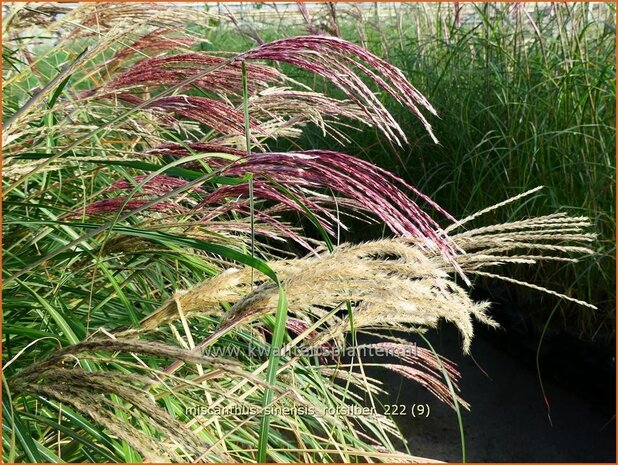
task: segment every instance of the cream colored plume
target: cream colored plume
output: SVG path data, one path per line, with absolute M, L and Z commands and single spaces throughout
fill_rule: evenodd
M 487 316 L 488 302 L 474 302 L 457 280 L 453 266 L 440 255 L 429 252 L 410 239 L 396 238 L 351 245 L 341 245 L 332 253 L 326 252 L 300 259 L 272 261 L 268 264 L 278 275 L 287 295 L 289 314 L 310 324 L 331 312 L 324 329 L 311 343 L 318 344 L 340 339 L 351 327 L 346 307 L 350 303 L 355 331 L 388 330 L 419 332 L 436 327 L 441 320 L 455 324 L 461 333 L 465 353 L 469 350 L 473 334 L 473 320 L 494 326 L 495 322 Z M 589 244 L 596 236 L 583 230 L 591 224 L 586 218 L 555 214 L 461 232 L 451 237 L 465 253 L 456 257 L 457 262 L 466 275 L 480 275 L 526 286 L 593 308 L 590 304 L 537 285 L 509 278 L 498 271 L 503 266 L 509 264 L 533 265 L 544 260 L 576 261 L 569 254 L 592 254 Z M 154 329 L 166 322 L 178 318 L 180 308 L 184 315 L 200 313 L 223 316 L 225 321 L 248 315 L 246 323 L 275 311 L 278 299 L 278 286 L 266 277 L 250 269 L 232 268 L 190 289 L 176 294 L 173 299 L 142 321 L 142 329 Z M 220 306 L 224 302 L 234 305 L 225 315 Z M 459 223 L 461 228 L 467 219 Z

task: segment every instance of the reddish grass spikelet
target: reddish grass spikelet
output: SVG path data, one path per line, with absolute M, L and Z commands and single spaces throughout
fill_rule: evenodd
M 248 173 L 269 178 L 288 187 L 315 189 L 328 188 L 344 197 L 355 200 L 365 210 L 377 216 L 398 236 L 412 236 L 431 248 L 437 248 L 450 257 L 454 251 L 450 242 L 437 223 L 412 200 L 405 193 L 401 188 L 408 189 L 450 220 L 455 221 L 449 214 L 433 201 L 398 177 L 368 162 L 349 155 L 338 152 L 318 150 L 299 152 L 275 153 L 254 153 L 249 160 L 240 161 L 223 170 L 223 175 L 240 176 Z
M 418 117 L 434 142 L 438 143 L 430 124 L 420 110 L 420 107 L 435 115 L 436 111 L 424 97 L 407 79 L 399 69 L 357 45 L 335 37 L 319 36 L 312 35 L 281 39 L 260 46 L 237 56 L 235 60 L 270 60 L 288 63 L 314 73 L 331 81 L 362 109 L 373 124 L 384 132 L 388 137 L 399 145 L 407 139 L 402 129 L 378 98 L 364 82 L 361 76 L 366 76 L 395 98 L 398 102 L 407 107 Z
M 421 385 L 443 402 L 454 408 L 454 401 L 448 386 L 444 383 L 440 377 L 432 373 L 408 366 L 393 364 L 383 364 L 382 366 L 407 378 Z M 457 403 L 469 409 L 469 405 L 457 395 Z
M 427 349 L 415 345 L 391 342 L 381 342 L 368 345 L 386 350 L 389 355 L 399 358 L 406 365 L 385 364 L 384 367 L 420 384 L 441 400 L 454 408 L 454 400 L 442 373 L 443 369 L 450 379 L 453 387 L 456 392 L 460 390 L 457 384 L 461 376 L 453 363 L 447 359 L 438 355 Z M 456 394 L 457 402 L 466 408 L 470 408 L 468 404 Z
M 359 112 L 356 106 L 352 106 L 349 101 L 343 101 L 332 98 L 319 93 L 294 90 L 287 88 L 271 88 L 260 93 L 249 100 L 249 107 L 250 111 L 263 113 L 271 116 L 287 116 L 294 115 L 303 116 L 300 112 L 308 110 L 319 111 L 321 117 L 330 116 L 343 116 L 352 119 L 357 119 L 363 122 L 359 117 Z
M 438 360 L 435 353 L 423 347 L 419 347 L 415 344 L 407 344 L 392 342 L 379 342 L 374 345 L 386 350 L 389 354 L 398 358 L 402 361 L 411 366 L 416 365 L 433 372 L 439 374 L 442 367 L 446 370 L 450 377 L 457 381 L 461 376 L 453 362 L 443 357 Z
M 304 333 L 309 328 L 309 324 L 297 318 L 288 317 L 286 321 L 286 329 L 295 335 L 298 336 Z M 332 342 L 328 341 L 319 346 L 316 351 L 318 355 L 321 364 L 326 365 L 334 353 L 334 346 Z M 311 331 L 306 337 L 310 340 L 319 333 L 316 331 Z
M 128 200 L 126 196 L 120 196 L 122 197 L 117 197 L 99 200 L 92 203 L 85 207 L 83 212 L 88 215 L 98 215 L 108 213 L 118 213 L 120 210 L 125 211 L 135 210 L 141 208 L 153 200 L 151 199 L 137 199 L 133 198 Z M 150 206 L 146 210 L 153 212 L 179 211 L 182 207 L 174 202 L 159 202 Z M 81 211 L 70 215 L 72 217 L 80 215 Z
M 275 209 L 280 210 L 295 211 L 302 214 L 304 211 L 300 205 L 284 194 L 274 186 L 265 181 L 259 180 L 255 180 L 253 184 L 253 189 L 254 197 L 258 199 L 274 201 L 276 205 Z M 239 184 L 237 185 L 222 186 L 210 194 L 203 200 L 202 205 L 221 203 L 224 199 L 244 197 L 248 204 L 248 184 Z M 325 207 L 316 199 L 302 195 L 301 200 L 306 207 L 312 211 L 322 226 L 329 234 L 334 235 L 331 224 L 338 220 L 330 213 L 329 209 Z M 323 215 L 329 219 L 324 218 Z
M 142 52 L 164 52 L 176 48 L 187 48 L 195 44 L 197 40 L 190 37 L 171 37 L 169 36 L 173 31 L 169 29 L 157 29 L 141 37 L 129 46 L 118 51 L 108 63 L 113 66 L 138 53 Z
M 140 191 L 144 193 L 158 195 L 163 195 L 188 184 L 186 180 L 185 180 L 164 175 L 159 175 L 147 181 L 141 186 Z M 132 181 L 124 179 L 119 180 L 113 183 L 108 189 L 108 191 L 121 190 L 131 190 L 144 181 L 149 176 L 145 175 L 142 175 L 133 177 Z M 194 186 L 191 190 L 202 194 L 206 194 L 205 190 L 198 186 Z
M 241 157 L 246 156 L 246 151 L 237 149 L 224 145 L 212 143 L 198 142 L 188 142 L 182 145 L 180 144 L 170 142 L 156 146 L 144 153 L 156 155 L 167 155 L 179 158 L 187 156 L 194 152 L 197 153 L 215 153 L 219 152 Z
M 298 152 L 274 152 L 254 153 L 247 159 L 242 151 L 221 146 L 199 143 L 188 143 L 186 148 L 176 144 L 166 144 L 151 151 L 156 153 L 172 155 L 177 157 L 188 156 L 189 151 L 222 152 L 237 156 L 240 160 L 230 165 L 229 161 L 216 158 L 208 159 L 211 167 L 218 170 L 225 176 L 243 176 L 250 173 L 255 176 L 258 188 L 254 193 L 257 198 L 262 194 L 269 199 L 297 211 L 298 207 L 291 199 L 284 200 L 274 187 L 265 187 L 271 180 L 283 185 L 304 200 L 306 193 L 322 189 L 329 189 L 347 199 L 354 201 L 358 208 L 376 216 L 398 236 L 415 238 L 431 249 L 440 251 L 450 262 L 455 252 L 455 248 L 437 222 L 423 210 L 404 191 L 409 191 L 449 220 L 455 222 L 454 218 L 436 203 L 400 178 L 385 170 L 359 158 L 335 151 L 313 150 Z M 242 184 L 235 186 L 223 186 L 205 198 L 204 203 L 214 203 L 228 196 L 247 194 L 248 185 Z M 316 210 L 318 214 L 326 212 L 323 208 Z
M 223 102 L 203 97 L 189 96 L 184 96 L 174 96 L 164 97 L 157 99 L 143 108 L 167 111 L 173 112 L 184 117 L 197 121 L 208 126 L 222 134 L 229 135 L 243 135 L 245 130 L 244 123 L 244 116 L 243 112 L 228 104 Z M 252 132 L 263 133 L 257 121 L 251 118 L 250 125 Z
M 247 218 L 250 216 L 250 206 L 249 199 L 240 199 L 238 200 L 227 200 L 217 207 L 209 209 L 205 209 L 203 205 L 196 207 L 195 211 L 199 216 L 199 221 L 201 222 L 211 230 L 220 230 L 249 233 L 253 232 L 257 235 L 261 235 L 275 239 L 282 239 L 274 231 L 266 229 L 264 226 L 268 225 L 277 230 L 286 238 L 288 238 L 295 242 L 307 250 L 314 251 L 315 247 L 311 246 L 309 242 L 292 227 L 277 219 L 274 215 L 273 209 L 258 210 L 254 212 L 256 223 L 255 227 L 252 231 L 250 224 L 239 221 L 227 222 L 216 224 L 214 221 L 221 216 L 233 212 L 243 215 Z
M 71 8 L 61 21 L 55 21 L 56 28 L 66 33 L 66 26 L 75 26 L 68 36 L 72 38 L 96 36 L 100 37 L 104 34 L 114 30 L 123 33 L 127 31 L 140 31 L 144 29 L 169 29 L 186 32 L 187 25 L 192 22 L 204 24 L 214 16 L 182 4 L 155 2 L 144 3 L 134 2 L 90 2 L 80 4 L 78 8 Z
M 105 88 L 112 89 L 120 89 L 139 86 L 165 86 L 177 84 L 202 72 L 209 67 L 219 65 L 224 65 L 215 71 L 193 81 L 192 85 L 211 92 L 226 94 L 242 94 L 241 64 L 231 62 L 228 58 L 210 56 L 204 53 L 190 52 L 166 57 L 157 57 L 144 59 L 114 78 Z M 248 89 L 251 94 L 272 84 L 283 80 L 283 76 L 275 69 L 267 66 L 255 64 L 247 64 Z
M 346 125 L 340 119 L 354 120 L 369 126 L 365 113 L 351 101 L 332 98 L 319 93 L 294 90 L 289 88 L 274 87 L 260 92 L 249 99 L 249 113 L 263 121 L 276 121 L 281 128 L 288 127 L 300 127 L 308 123 L 312 123 L 319 127 L 324 135 L 331 134 L 338 142 L 349 142 L 349 136 L 335 127 L 339 125 Z

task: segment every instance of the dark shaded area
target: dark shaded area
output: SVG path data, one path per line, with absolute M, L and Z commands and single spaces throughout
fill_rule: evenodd
M 507 305 L 497 303 L 491 312 L 503 327 L 497 331 L 476 325 L 477 334 L 473 342 L 471 356 L 465 356 L 461 349 L 461 339 L 455 327 L 444 324 L 439 331 L 428 333 L 428 339 L 437 352 L 456 363 L 462 375 L 460 383 L 462 397 L 471 404 L 471 411 L 463 411 L 467 462 L 615 462 L 616 439 L 615 420 L 615 353 L 613 347 L 600 347 L 579 341 L 564 333 L 548 334 L 541 349 L 540 364 L 545 391 L 550 408 L 549 416 L 536 369 L 536 352 L 540 335 L 533 332 L 522 317 Z M 462 462 L 460 433 L 455 412 L 432 396 L 420 386 L 385 370 L 370 372 L 380 380 L 391 394 L 390 404 L 428 404 L 431 411 L 427 419 L 408 415 L 395 418 L 409 442 L 410 452 L 418 456 L 448 461 Z M 425 346 L 422 340 L 413 338 L 421 346 Z

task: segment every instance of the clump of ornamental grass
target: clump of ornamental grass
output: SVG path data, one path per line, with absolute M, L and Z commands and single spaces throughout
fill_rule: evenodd
M 187 290 L 175 294 L 170 301 L 140 322 L 140 328 L 110 333 L 104 330 L 87 340 L 58 351 L 50 357 L 21 371 L 9 384 L 12 393 L 45 396 L 72 407 L 127 442 L 149 461 L 225 461 L 252 460 L 252 451 L 237 446 L 231 436 L 240 429 L 249 436 L 257 424 L 257 416 L 267 408 L 290 412 L 290 416 L 276 416 L 271 427 L 276 437 L 294 433 L 299 451 L 287 449 L 298 459 L 327 458 L 414 461 L 416 457 L 385 452 L 380 446 L 388 435 L 396 435 L 396 428 L 386 416 L 329 415 L 335 405 L 340 413 L 362 405 L 360 393 L 380 394 L 379 382 L 365 376 L 362 359 L 348 363 L 338 355 L 352 333 L 383 334 L 382 342 L 353 347 L 357 350 L 381 348 L 398 362 L 377 364 L 423 386 L 436 397 L 454 408 L 470 406 L 458 394 L 456 367 L 428 349 L 418 349 L 402 336 L 405 332 L 420 333 L 436 327 L 442 319 L 455 324 L 461 332 L 465 353 L 471 346 L 474 319 L 491 326 L 496 325 L 487 313 L 490 303 L 473 301 L 455 279 L 456 267 L 437 252 L 432 254 L 412 239 L 399 238 L 338 247 L 335 251 L 297 259 L 272 261 L 267 265 L 277 273 L 286 296 L 289 313 L 285 325 L 288 338 L 281 350 L 281 362 L 275 386 L 267 385 L 260 376 L 268 364 L 266 355 L 273 329 L 268 320 L 277 310 L 279 295 L 277 283 L 251 269 L 230 269 Z M 546 260 L 576 261 L 569 255 L 593 252 L 588 246 L 595 236 L 585 232 L 589 220 L 558 214 L 465 231 L 451 237 L 467 253 L 456 257 L 463 272 L 509 280 L 497 271 L 482 271 L 513 263 L 531 265 Z M 338 451 L 328 451 L 329 430 L 344 428 L 352 437 L 371 424 L 377 427 L 371 435 L 362 434 L 361 446 L 338 444 Z M 111 412 L 124 407 L 128 415 L 142 422 L 157 439 L 119 420 Z M 171 397 L 182 398 L 185 411 L 172 416 L 156 402 Z M 193 339 L 191 325 L 202 324 L 205 317 L 214 323 L 206 338 L 198 342 Z M 182 347 L 153 340 L 168 326 Z M 261 406 L 259 392 L 268 388 L 274 391 L 273 405 Z M 296 413 L 310 413 L 316 422 L 297 424 Z M 327 392 L 305 391 L 318 381 Z M 345 395 L 341 384 L 328 382 L 328 378 L 346 381 Z M 555 291 L 534 286 L 544 292 L 569 299 Z M 312 348 L 317 355 L 312 363 L 306 351 Z M 228 337 L 236 343 L 221 344 Z M 478 215 L 462 220 L 461 226 Z M 256 346 L 265 352 L 256 356 Z M 271 457 L 278 459 L 275 446 Z
M 366 376 L 359 345 L 349 354 L 338 353 L 361 331 L 384 336 L 370 348 L 388 350 L 390 360 L 376 364 L 419 383 L 456 411 L 467 405 L 457 387 L 457 368 L 430 349 L 412 351 L 404 333 L 422 333 L 446 319 L 460 328 L 465 351 L 472 341 L 474 319 L 492 325 L 487 303 L 472 301 L 464 287 L 475 274 L 510 280 L 498 267 L 512 263 L 533 264 L 543 260 L 573 260 L 562 253 L 587 253 L 586 219 L 554 215 L 452 234 L 453 228 L 463 226 L 434 201 L 392 173 L 343 151 L 319 149 L 279 152 L 268 147 L 279 138 L 295 138 L 312 124 L 338 144 L 348 124 L 375 127 L 397 148 L 409 138 L 374 91 L 376 87 L 412 113 L 435 140 L 426 114 L 436 111 L 398 69 L 356 45 L 332 36 L 302 36 L 266 43 L 237 55 L 208 50 L 202 36 L 214 15 L 177 5 L 89 4 L 68 11 L 33 5 L 12 7 L 3 26 L 3 96 L 3 367 L 5 372 L 3 454 L 6 461 L 173 462 L 417 461 L 392 419 L 377 409 L 381 382 Z M 336 245 L 349 217 L 385 225 L 394 237 L 368 243 Z M 344 97 L 325 97 L 286 76 L 289 65 L 330 81 Z M 309 235 L 297 219 L 302 216 L 318 234 Z M 376 410 L 371 415 L 350 410 L 369 405 Z

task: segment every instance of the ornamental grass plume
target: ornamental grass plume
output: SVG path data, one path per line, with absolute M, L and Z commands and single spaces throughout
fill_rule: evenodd
M 22 372 L 20 377 L 13 382 L 11 388 L 17 394 L 25 392 L 50 398 L 72 407 L 88 416 L 125 441 L 146 459 L 153 462 L 175 461 L 179 462 L 200 456 L 208 447 L 208 443 L 198 436 L 195 432 L 158 405 L 151 391 L 157 381 L 148 376 L 110 371 L 88 371 L 67 362 L 73 360 L 95 360 L 104 363 L 106 359 L 97 354 L 103 353 L 130 353 L 142 356 L 169 357 L 187 362 L 208 365 L 231 376 L 245 376 L 256 382 L 249 373 L 243 373 L 240 363 L 229 360 L 206 357 L 175 347 L 154 342 L 124 341 L 106 338 L 89 340 L 66 348 L 57 352 L 50 357 Z M 114 415 L 110 409 L 121 407 L 120 401 L 133 407 L 132 415 L 147 422 L 151 428 L 166 437 L 163 441 L 158 441 Z M 209 452 L 209 459 L 229 460 L 231 457 L 221 456 L 214 452 Z
M 70 39 L 103 35 L 115 29 L 130 32 L 146 28 L 151 29 L 167 29 L 187 31 L 187 24 L 198 23 L 205 24 L 218 16 L 205 11 L 189 7 L 185 4 L 162 3 L 158 2 L 143 3 L 135 2 L 94 2 L 84 4 L 77 8 L 70 9 L 65 16 L 57 19 L 52 25 L 51 30 L 55 32 L 59 30 L 72 29 Z
M 121 64 L 124 60 L 137 54 L 142 55 L 146 53 L 161 52 L 166 52 L 172 49 L 189 49 L 197 44 L 198 40 L 192 37 L 176 36 L 173 29 L 165 28 L 160 28 L 144 35 L 137 39 L 126 48 L 118 51 L 107 63 L 108 67 L 113 69 L 116 65 Z M 148 71 L 143 68 L 142 72 Z
M 386 329 L 419 333 L 436 326 L 441 319 L 455 324 L 462 335 L 464 351 L 468 353 L 473 335 L 473 319 L 495 327 L 495 322 L 487 315 L 489 303 L 472 301 L 465 290 L 452 279 L 454 274 L 460 267 L 464 273 L 514 281 L 501 273 L 484 271 L 509 264 L 534 264 L 550 260 L 577 261 L 570 254 L 590 254 L 594 252 L 588 245 L 595 239 L 595 235 L 584 231 L 591 224 L 587 218 L 556 214 L 487 227 L 473 229 L 450 237 L 465 253 L 455 256 L 457 267 L 436 251 L 429 251 L 412 238 L 387 239 L 359 244 L 343 244 L 332 253 L 325 251 L 319 255 L 298 259 L 273 261 L 268 264 L 279 275 L 285 289 L 291 314 L 300 321 L 314 321 L 346 301 L 352 302 L 354 310 L 353 326 L 358 331 Z M 251 270 L 230 268 L 216 277 L 179 294 L 157 311 L 141 322 L 141 329 L 152 329 L 178 316 L 178 307 L 185 315 L 200 312 L 222 316 L 225 322 L 246 312 L 253 318 L 274 311 L 278 299 L 277 286 L 262 275 L 255 275 Z M 333 314 L 328 321 L 328 327 L 315 342 L 337 341 L 352 328 L 348 316 Z M 522 280 L 516 282 L 591 308 L 595 306 Z M 222 313 L 219 303 L 223 301 L 235 304 L 228 312 Z M 539 189 L 534 189 L 524 194 L 529 195 Z M 472 219 L 462 219 L 462 225 Z M 522 194 L 509 201 L 521 199 Z
M 205 53 L 188 52 L 169 56 L 144 58 L 120 73 L 99 91 L 114 91 L 130 89 L 138 89 L 142 86 L 168 86 L 177 84 L 195 75 L 200 71 L 215 66 L 220 66 L 217 71 L 195 79 L 191 84 L 212 93 L 242 96 L 241 64 L 227 58 L 209 55 Z M 250 63 L 246 65 L 248 80 L 248 89 L 251 94 L 268 88 L 273 85 L 282 84 L 286 78 L 274 68 L 257 64 Z M 114 60 L 123 60 L 126 56 L 123 50 L 115 56 Z
M 436 111 L 422 95 L 410 84 L 401 71 L 357 45 L 338 38 L 321 36 L 303 36 L 275 41 L 228 59 L 210 56 L 203 53 L 189 53 L 168 57 L 156 57 L 143 60 L 115 78 L 99 92 L 151 85 L 175 85 L 193 77 L 191 83 L 212 92 L 240 93 L 239 63 L 243 61 L 268 60 L 289 63 L 321 76 L 333 82 L 363 112 L 368 122 L 380 129 L 393 142 L 400 145 L 408 140 L 403 131 L 392 116 L 362 79 L 364 74 L 417 116 L 433 140 L 437 142 L 430 125 L 420 109 L 424 109 L 435 115 Z M 259 87 L 265 87 L 284 80 L 284 76 L 272 68 L 248 63 L 247 67 L 249 90 L 253 95 Z M 217 66 L 217 71 L 203 76 L 199 72 L 206 66 Z M 350 116 L 354 114 L 344 109 L 339 115 Z M 97 90 L 93 89 L 84 95 L 89 95 Z
M 341 224 L 332 211 L 327 211 L 325 195 L 334 193 L 341 197 L 330 203 L 359 209 L 382 221 L 398 236 L 414 236 L 430 248 L 437 248 L 448 257 L 457 253 L 437 222 L 408 197 L 410 193 L 452 221 L 450 216 L 434 202 L 400 179 L 370 163 L 339 152 L 321 150 L 281 153 L 252 151 L 251 157 L 244 159 L 245 152 L 234 148 L 244 145 L 244 113 L 237 108 L 241 81 L 240 64 L 247 62 L 249 122 L 251 141 L 257 149 L 263 149 L 263 139 L 291 135 L 310 121 L 331 134 L 341 134 L 332 125 L 343 118 L 374 125 L 398 144 L 406 138 L 391 115 L 363 81 L 362 77 L 368 77 L 415 113 L 431 134 L 431 127 L 418 108 L 436 112 L 396 68 L 357 46 L 336 38 L 308 36 L 277 41 L 227 59 L 195 51 L 177 55 L 139 59 L 124 71 L 117 65 L 115 74 L 108 83 L 81 93 L 81 98 L 96 102 L 114 97 L 141 113 L 162 114 L 157 124 L 172 126 L 188 136 L 205 125 L 214 132 L 207 142 L 187 140 L 177 145 L 177 153 L 210 145 L 217 151 L 233 155 L 238 161 L 229 167 L 213 158 L 208 160 L 209 168 L 217 170 L 224 176 L 252 175 L 260 178 L 261 184 L 256 192 L 271 201 L 281 196 L 277 184 L 282 185 L 298 198 L 319 207 L 316 212 L 322 228 L 331 233 Z M 267 89 L 271 84 L 286 81 L 285 76 L 273 68 L 253 63 L 257 60 L 271 60 L 289 63 L 326 77 L 343 90 L 349 100 L 337 100 L 314 93 L 283 88 Z M 222 186 L 204 199 L 202 211 L 196 210 L 193 218 L 206 224 L 231 206 L 229 195 L 241 193 L 242 186 Z M 292 206 L 288 201 L 271 210 L 262 211 L 258 216 L 283 235 L 306 247 L 309 243 L 294 233 L 292 228 L 273 215 L 284 206 Z M 122 198 L 95 201 L 81 210 L 85 213 L 109 212 L 110 205 L 130 205 Z M 221 101 L 201 96 L 169 94 L 196 85 L 221 97 Z M 238 211 L 245 213 L 251 200 L 245 190 L 241 203 L 234 204 Z M 143 203 L 143 210 L 150 212 L 169 209 Z M 217 198 L 228 205 L 213 210 L 212 206 Z M 169 153 L 173 150 L 167 142 L 160 147 Z M 128 54 L 116 55 L 114 60 L 128 59 Z M 291 208 L 304 213 L 308 205 Z M 146 152 L 152 154 L 158 152 L 156 147 Z
M 431 248 L 436 248 L 449 256 L 456 253 L 448 238 L 441 230 L 440 226 L 411 199 L 406 192 L 410 192 L 443 215 L 452 220 L 451 216 L 433 201 L 400 178 L 368 162 L 340 152 L 317 150 L 297 152 L 273 152 L 253 153 L 250 158 L 245 158 L 242 151 L 212 144 L 189 143 L 183 145 L 169 144 L 153 149 L 151 153 L 172 155 L 176 157 L 188 156 L 192 152 L 223 152 L 236 158 L 236 162 L 214 157 L 209 159 L 210 169 L 216 169 L 221 175 L 241 177 L 250 173 L 256 178 L 253 195 L 258 199 L 277 200 L 283 206 L 300 212 L 304 209 L 278 188 L 278 184 L 302 200 L 306 207 L 315 207 L 316 214 L 326 213 L 325 209 L 311 198 L 319 198 L 318 191 L 326 189 L 349 201 L 348 205 L 377 217 L 396 234 L 403 237 L 412 236 L 419 238 L 420 242 Z M 221 187 L 204 197 L 202 205 L 206 206 L 220 202 L 226 202 L 241 195 L 248 205 L 248 184 L 242 184 Z M 322 215 L 322 226 L 332 231 L 333 215 Z M 194 169 L 198 169 L 198 164 L 193 162 Z M 323 197 L 321 204 L 329 198 Z
M 263 121 L 262 125 L 275 126 L 268 131 L 270 137 L 295 137 L 295 133 L 289 130 L 297 128 L 298 135 L 306 123 L 312 123 L 321 129 L 324 136 L 330 136 L 340 142 L 345 143 L 349 142 L 349 137 L 341 129 L 349 129 L 353 128 L 346 120 L 359 122 L 364 125 L 370 125 L 364 116 L 364 112 L 351 101 L 341 100 L 329 97 L 319 93 L 295 90 L 287 87 L 270 87 L 254 95 L 248 101 L 250 114 Z
M 437 116 L 436 111 L 420 92 L 414 88 L 400 70 L 359 46 L 336 37 L 320 36 L 301 36 L 292 38 L 287 38 L 271 42 L 238 56 L 236 60 L 271 60 L 288 63 L 319 75 L 332 82 L 363 110 L 372 124 L 381 130 L 394 142 L 398 144 L 408 141 L 404 132 L 376 96 L 363 81 L 361 76 L 365 75 L 391 95 L 400 103 L 410 109 L 422 123 L 434 142 L 438 142 L 432 131 L 431 126 L 422 113 L 419 107 Z
M 170 344 L 151 341 L 121 340 L 109 336 L 90 339 L 64 349 L 23 371 L 9 383 L 14 395 L 34 395 L 62 403 L 74 416 L 76 411 L 104 427 L 116 438 L 122 439 L 147 460 L 154 463 L 179 462 L 241 462 L 255 459 L 255 450 L 247 446 L 246 440 L 253 441 L 258 427 L 256 417 L 263 409 L 259 404 L 260 392 L 266 385 L 258 376 L 264 365 L 252 367 L 225 357 L 208 357 Z M 371 431 L 382 430 L 388 434 L 396 434 L 396 428 L 391 419 L 379 413 L 373 416 L 329 413 L 336 410 L 344 412 L 346 404 L 338 400 L 341 395 L 352 401 L 348 408 L 361 405 L 362 397 L 352 389 L 345 389 L 335 383 L 323 384 L 327 392 L 307 395 L 312 385 L 311 377 L 327 375 L 350 381 L 351 387 L 366 386 L 374 393 L 382 392 L 377 381 L 345 371 L 325 367 L 307 368 L 297 360 L 290 359 L 280 375 L 283 381 L 274 386 L 278 408 L 301 412 L 313 419 L 308 428 L 300 423 L 296 414 L 278 415 L 273 430 L 273 440 L 284 441 L 289 432 L 295 433 L 294 447 L 272 451 L 276 459 L 282 453 L 291 458 L 307 458 L 307 452 L 323 460 L 329 459 L 389 462 L 395 460 L 400 463 L 428 462 L 432 460 L 390 450 Z M 152 359 L 183 360 L 198 376 L 167 374 L 152 367 Z M 158 399 L 179 399 L 188 406 L 186 411 L 169 412 L 158 403 Z M 331 430 L 344 431 L 350 442 L 345 445 L 338 436 L 335 450 Z M 100 368 L 87 370 L 79 366 L 91 363 Z M 424 359 L 433 354 L 422 354 Z
M 262 45 L 254 50 L 226 59 L 199 52 L 190 52 L 169 56 L 142 58 L 143 52 L 138 47 L 154 43 L 150 32 L 134 42 L 136 53 L 130 55 L 122 50 L 113 57 L 114 68 L 99 64 L 98 69 L 112 75 L 107 82 L 80 93 L 79 98 L 89 104 L 109 108 L 109 101 L 114 97 L 129 106 L 127 125 L 138 128 L 145 134 L 161 125 L 175 128 L 188 136 L 206 126 L 214 132 L 207 142 L 183 141 L 178 148 L 198 146 L 202 144 L 218 145 L 217 150 L 238 157 L 237 163 L 228 168 L 212 159 L 207 161 L 227 177 L 249 174 L 261 177 L 260 192 L 270 201 L 281 196 L 274 192 L 277 186 L 266 186 L 272 182 L 287 186 L 297 198 L 321 205 L 317 211 L 322 227 L 333 234 L 336 214 L 326 209 L 327 195 L 333 193 L 340 195 L 331 204 L 356 207 L 382 221 L 396 234 L 402 236 L 413 235 L 430 247 L 437 247 L 446 257 L 456 253 L 436 222 L 407 196 L 411 193 L 443 215 L 453 219 L 433 201 L 389 173 L 369 163 L 348 155 L 332 151 L 315 151 L 280 153 L 254 151 L 249 159 L 244 159 L 244 151 L 234 151 L 234 146 L 242 145 L 244 137 L 244 115 L 237 107 L 241 82 L 241 62 L 246 62 L 251 140 L 256 147 L 263 148 L 261 139 L 292 133 L 311 121 L 324 129 L 332 128 L 331 122 L 344 118 L 374 125 L 396 143 L 405 140 L 404 134 L 387 110 L 361 79 L 367 77 L 413 111 L 431 133 L 429 124 L 420 112 L 419 107 L 436 112 L 397 69 L 363 49 L 340 39 L 317 36 L 298 37 Z M 314 93 L 286 89 L 268 90 L 268 86 L 286 81 L 285 76 L 273 68 L 253 62 L 259 60 L 271 60 L 290 63 L 328 78 L 344 91 L 349 100 L 336 100 Z M 87 214 L 110 212 L 113 205 L 150 213 L 169 210 L 170 203 L 159 206 L 149 204 L 140 193 L 138 199 L 117 198 L 96 200 L 80 210 Z M 210 208 L 216 198 L 228 203 L 227 194 L 238 194 L 241 188 L 223 186 L 204 199 L 202 215 L 205 223 L 223 210 Z M 125 7 L 110 8 L 100 12 L 87 10 L 72 16 L 84 18 L 82 27 L 89 27 L 92 14 L 101 14 L 103 28 L 111 27 Z M 259 215 L 285 237 L 291 237 L 305 248 L 309 242 L 290 232 L 294 230 L 267 210 Z M 221 100 L 200 96 L 170 94 L 192 86 L 200 86 L 219 96 Z M 55 108 L 54 113 L 75 111 L 75 104 L 68 100 L 65 109 Z M 15 173 L 23 172 L 17 163 L 7 165 L 7 171 Z M 155 16 L 169 20 L 169 14 L 154 9 Z M 154 119 L 141 122 L 135 110 Z M 49 170 L 49 163 L 40 163 L 35 170 Z M 154 21 L 159 29 L 171 26 Z M 248 192 L 241 199 L 245 204 L 249 203 Z M 78 21 L 71 16 L 67 21 L 72 25 Z M 31 117 L 46 116 L 32 111 Z M 73 148 L 79 142 L 71 142 L 68 147 Z M 249 207 L 236 206 L 244 212 Z M 186 47 L 187 39 L 179 44 Z
M 144 106 L 145 109 L 155 109 L 160 111 L 173 112 L 179 115 L 192 120 L 197 121 L 215 130 L 224 135 L 233 135 L 244 136 L 245 130 L 243 113 L 232 106 L 223 102 L 203 97 L 181 95 L 158 98 Z M 249 123 L 252 134 L 256 133 L 259 135 L 264 133 L 257 121 L 251 118 Z

